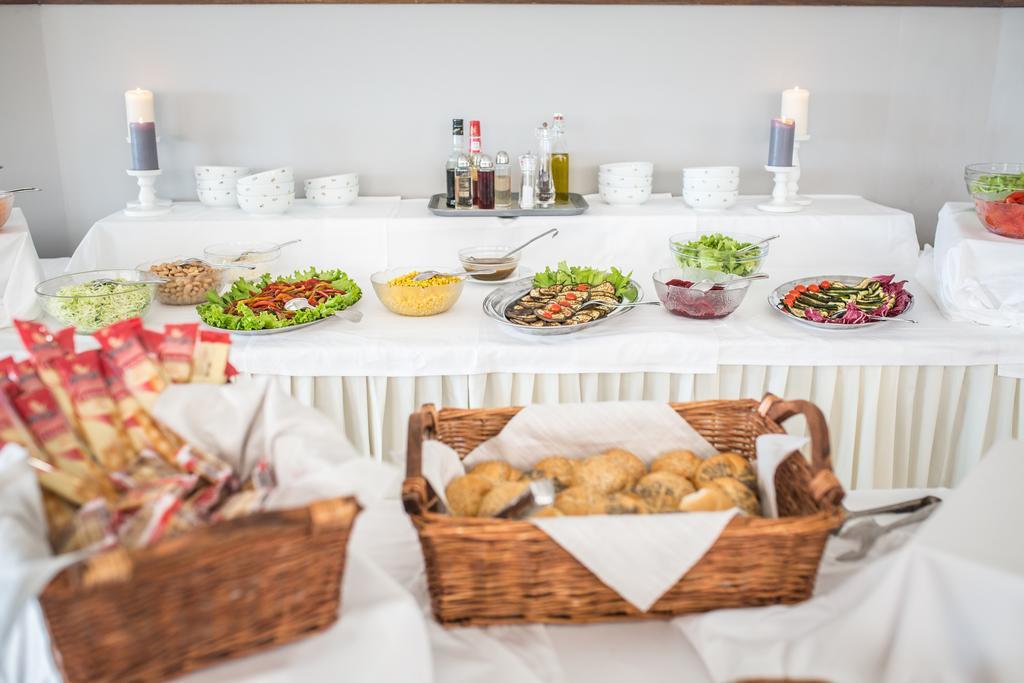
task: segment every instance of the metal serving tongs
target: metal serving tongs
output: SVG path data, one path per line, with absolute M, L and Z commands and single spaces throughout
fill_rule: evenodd
M 333 316 L 350 322 L 357 323 L 361 321 L 364 314 L 360 311 L 352 309 L 344 309 L 332 313 Z M 298 297 L 288 300 L 284 305 L 285 310 L 296 311 L 314 308 L 306 298 Z
M 837 556 L 838 561 L 855 561 L 863 558 L 880 538 L 894 529 L 922 521 L 931 515 L 942 501 L 939 497 L 929 495 L 920 498 L 889 505 L 857 511 L 846 511 L 844 522 L 832 532 L 844 538 L 860 541 L 860 547 Z M 872 519 L 867 520 L 850 528 L 844 532 L 840 532 L 846 522 L 857 518 L 892 513 L 913 513 L 884 526 Z

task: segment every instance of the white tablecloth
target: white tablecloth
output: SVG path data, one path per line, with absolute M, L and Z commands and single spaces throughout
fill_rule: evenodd
M 76 252 L 68 270 L 129 266 L 161 257 L 201 253 L 204 246 L 217 241 L 304 239 L 283 252 L 278 271 L 316 266 L 345 268 L 366 290 L 358 306 L 367 315 L 358 326 L 335 320 L 294 334 L 235 339 L 232 360 L 245 373 L 276 376 L 289 391 L 338 419 L 356 446 L 378 458 L 402 462 L 407 415 L 425 401 L 462 408 L 543 402 L 629 399 L 676 400 L 759 397 L 765 392 L 816 401 L 829 417 L 838 470 L 845 486 L 933 486 L 954 484 L 996 439 L 1024 434 L 1024 412 L 1019 381 L 999 375 L 998 369 L 1024 363 L 1022 336 L 1012 331 L 948 322 L 916 282 L 915 326 L 892 323 L 867 332 L 811 333 L 775 313 L 764 301 L 773 287 L 795 277 L 836 273 L 913 275 L 919 248 L 911 215 L 855 197 L 819 197 L 802 213 L 779 216 L 756 211 L 757 198 L 743 197 L 734 209 L 716 214 L 698 214 L 677 198 L 659 197 L 640 207 L 609 207 L 594 196 L 586 215 L 564 218 L 438 218 L 427 212 L 425 199 L 361 198 L 353 206 L 322 211 L 301 201 L 285 217 L 253 217 L 234 209 L 213 209 L 181 202 L 165 217 L 132 220 L 118 213 L 95 224 Z M 489 286 L 469 282 L 453 310 L 435 318 L 404 318 L 387 312 L 370 289 L 369 273 L 393 265 L 455 265 L 455 251 L 469 244 L 516 243 L 554 225 L 561 234 L 531 246 L 523 256 L 523 268 L 538 269 L 564 259 L 580 264 L 611 265 L 633 270 L 642 286 L 651 291 L 650 272 L 669 263 L 668 236 L 686 229 L 739 231 L 764 236 L 776 234 L 766 266 L 773 279 L 755 284 L 736 313 L 722 321 L 692 321 L 643 307 L 584 334 L 549 341 L 505 332 L 483 317 L 479 308 Z M 154 305 L 148 324 L 195 319 L 191 308 Z M 0 353 L 19 350 L 13 335 L 0 334 Z
M 1024 327 L 1024 240 L 998 236 L 985 229 L 977 215 L 973 203 L 955 202 L 946 204 L 940 211 L 932 256 L 938 303 L 950 319 L 972 321 L 987 325 Z
M 2 304 L 0 304 L 0 327 L 10 327 L 14 318 L 35 318 L 40 312 L 34 288 L 43 278 L 41 265 L 24 215 L 20 208 L 15 207 L 5 225 L 0 231 L 0 292 L 2 292 Z

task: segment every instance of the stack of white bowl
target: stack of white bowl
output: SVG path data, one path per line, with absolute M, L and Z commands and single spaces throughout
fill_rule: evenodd
M 237 205 L 236 192 L 237 181 L 249 173 L 249 169 L 244 167 L 222 166 L 196 166 L 195 171 L 198 199 L 205 205 L 213 207 L 232 207 Z
M 620 162 L 600 165 L 598 180 L 600 198 L 610 205 L 637 205 L 645 203 L 651 197 L 653 176 L 653 162 Z
M 709 211 L 727 209 L 733 206 L 736 202 L 738 197 L 739 177 L 739 167 L 731 166 L 721 166 L 719 167 L 692 167 L 683 169 L 683 182 L 682 195 L 685 203 L 696 209 Z
M 293 170 L 290 166 L 250 175 L 239 179 L 237 183 L 238 204 L 246 213 L 262 215 L 280 214 L 286 212 L 292 205 L 295 199 Z
M 318 206 L 342 206 L 350 204 L 359 196 L 359 176 L 355 173 L 342 174 L 309 179 L 304 184 L 306 198 Z

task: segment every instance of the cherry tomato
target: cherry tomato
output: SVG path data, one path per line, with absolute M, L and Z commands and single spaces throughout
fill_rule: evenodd
M 577 298 L 575 294 L 576 293 L 570 292 L 565 295 L 566 300 L 575 301 Z
M 819 285 L 821 289 L 827 289 L 831 287 L 831 283 L 829 281 L 825 280 L 824 280 Z
M 547 311 L 542 311 L 541 314 L 544 317 L 549 319 L 553 317 L 552 313 L 551 313 Z
M 576 288 L 577 291 L 586 291 L 589 289 L 589 285 L 585 284 L 578 284 Z
M 805 291 L 807 289 L 805 285 L 799 284 L 801 285 L 797 285 L 794 289 L 794 292 L 801 293 Z
M 548 307 L 548 311 L 552 313 L 557 313 L 561 311 L 561 307 L 557 303 L 553 303 Z
M 1007 196 L 1004 200 L 1005 203 L 1014 204 L 1024 204 L 1024 191 L 1016 191 Z
M 807 289 L 807 291 L 812 292 L 819 292 L 820 290 L 819 286 L 816 284 L 811 284 Z

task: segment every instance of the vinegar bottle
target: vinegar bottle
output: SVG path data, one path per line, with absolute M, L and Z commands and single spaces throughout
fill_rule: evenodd
M 565 141 L 564 118 L 561 113 L 555 113 L 553 117 L 554 121 L 554 139 L 552 153 L 552 173 L 554 181 L 556 202 L 561 203 L 569 201 L 569 155 Z
M 457 209 L 473 209 L 473 193 L 472 182 L 470 172 L 470 163 L 469 158 L 465 155 L 459 155 L 455 172 L 456 204 Z
M 481 154 L 478 166 L 477 179 L 477 205 L 479 209 L 495 209 L 495 165 L 489 156 Z

